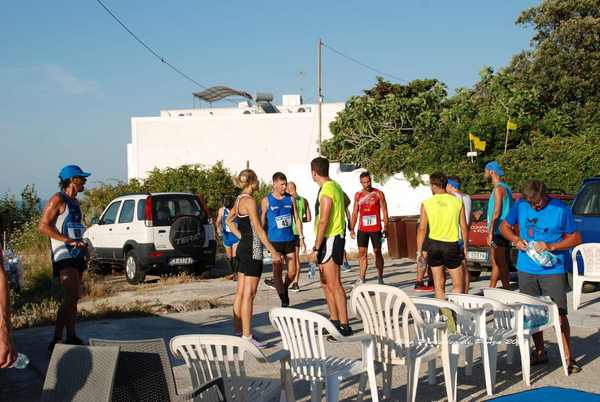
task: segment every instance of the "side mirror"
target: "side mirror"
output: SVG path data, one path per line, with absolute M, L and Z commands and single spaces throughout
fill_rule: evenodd
M 91 224 L 94 225 L 99 223 L 99 218 L 96 216 L 91 219 Z

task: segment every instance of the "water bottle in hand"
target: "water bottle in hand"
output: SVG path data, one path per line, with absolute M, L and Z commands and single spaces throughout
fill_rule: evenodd
M 555 265 L 557 261 L 557 257 L 552 253 L 550 251 L 546 250 L 540 253 L 535 248 L 535 241 L 528 242 L 527 255 L 538 264 L 543 267 L 551 267 Z
M 309 266 L 309 270 L 308 275 L 309 279 L 314 279 L 316 275 L 316 264 L 311 262 Z
M 10 368 L 22 369 L 26 368 L 29 363 L 29 359 L 25 354 L 19 353 L 18 352 L 17 358 L 13 364 Z

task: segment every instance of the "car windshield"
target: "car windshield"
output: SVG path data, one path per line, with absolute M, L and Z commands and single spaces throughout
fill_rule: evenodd
M 595 183 L 590 183 L 585 186 L 577 197 L 573 206 L 573 213 L 577 215 L 600 216 L 600 181 Z
M 470 222 L 477 223 L 485 221 L 487 217 L 488 199 L 473 199 L 471 206 L 471 218 Z
M 204 220 L 205 215 L 199 204 L 197 198 L 191 195 L 179 194 L 175 194 L 173 195 L 158 195 L 152 197 L 153 217 L 153 222 L 155 226 L 170 226 L 175 219 L 176 218 L 183 215 L 192 215 Z

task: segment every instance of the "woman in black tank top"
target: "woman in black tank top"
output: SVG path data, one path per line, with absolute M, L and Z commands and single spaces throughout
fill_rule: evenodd
M 271 252 L 273 261 L 282 260 L 282 256 L 273 247 L 260 223 L 256 203 L 252 195 L 258 189 L 259 181 L 254 171 L 246 169 L 239 174 L 235 183 L 243 192 L 237 199 L 235 205 L 228 217 L 226 223 L 230 229 L 240 240 L 237 250 L 237 257 L 239 261 L 238 278 L 233 310 L 234 332 L 253 343 L 257 347 L 264 349 L 264 345 L 252 338 L 251 324 L 253 309 L 253 304 L 263 267 L 263 245 Z M 237 217 L 237 227 L 234 222 Z

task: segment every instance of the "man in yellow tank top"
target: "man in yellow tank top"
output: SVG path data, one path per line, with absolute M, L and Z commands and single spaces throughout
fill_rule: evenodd
M 430 184 L 433 196 L 422 203 L 420 221 L 417 239 L 417 258 L 422 258 L 422 248 L 429 228 L 427 258 L 427 263 L 432 269 L 436 298 L 444 299 L 445 295 L 445 279 L 444 268 L 448 269 L 452 282 L 452 292 L 463 293 L 463 269 L 462 262 L 466 255 L 467 242 L 463 242 L 463 249 L 459 248 L 459 227 L 463 238 L 467 240 L 468 232 L 464 208 L 462 200 L 446 192 L 447 178 L 445 174 L 437 172 L 430 175 Z

